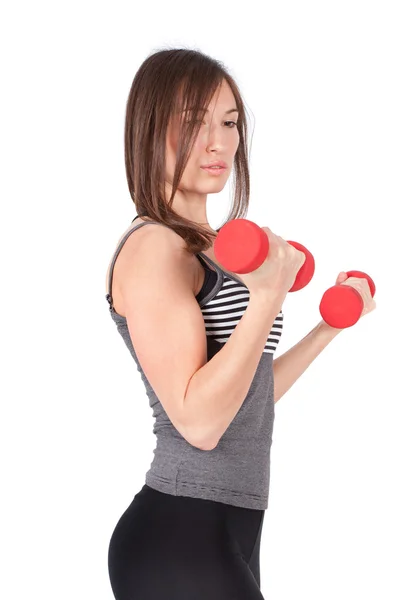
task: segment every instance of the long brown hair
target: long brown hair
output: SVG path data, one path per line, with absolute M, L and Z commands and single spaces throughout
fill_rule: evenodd
M 193 49 L 163 49 L 148 56 L 135 74 L 127 101 L 124 134 L 125 156 L 125 167 L 129 190 L 139 216 L 145 220 L 157 221 L 171 228 L 185 240 L 187 252 L 197 253 L 211 247 L 216 235 L 200 225 L 177 214 L 172 208 L 172 203 L 196 137 L 201 126 L 201 121 L 191 120 L 181 126 L 171 198 L 167 204 L 164 191 L 166 134 L 170 118 L 185 106 L 194 107 L 194 115 L 204 111 L 204 106 L 208 106 L 217 88 L 226 80 L 232 91 L 239 111 L 237 125 L 240 140 L 234 159 L 234 200 L 225 223 L 236 218 L 244 218 L 248 209 L 250 189 L 248 159 L 246 110 L 237 84 L 221 62 Z

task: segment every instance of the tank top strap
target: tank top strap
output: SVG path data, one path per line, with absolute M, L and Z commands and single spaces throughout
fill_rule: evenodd
M 200 262 L 207 271 L 212 270 L 214 269 L 210 269 L 210 259 L 207 257 L 202 253 L 198 253 L 194 255 L 199 259 Z
M 105 296 L 106 299 L 109 304 L 110 310 L 114 309 L 113 305 L 113 301 L 111 293 L 112 286 L 112 282 L 114 267 L 119 254 L 124 244 L 129 236 L 135 231 L 143 226 L 147 224 L 155 224 L 166 227 L 166 226 L 156 221 L 145 221 L 147 222 L 140 223 L 136 226 L 131 229 L 123 236 L 118 245 L 114 253 L 111 263 L 109 271 L 108 279 L 108 283 L 107 287 L 108 291 Z M 139 217 L 139 215 L 133 219 L 132 222 Z

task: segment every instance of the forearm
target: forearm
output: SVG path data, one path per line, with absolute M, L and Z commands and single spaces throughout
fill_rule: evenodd
M 310 331 L 307 335 L 294 346 L 273 361 L 274 387 L 274 401 L 277 402 L 292 386 L 327 345 L 343 330 L 330 327 L 325 321 L 320 321 L 315 328 Z
M 213 449 L 238 412 L 249 390 L 263 352 L 267 340 L 280 306 L 274 295 L 266 295 L 261 297 L 251 296 L 246 310 L 228 340 L 215 355 L 194 374 L 189 383 L 184 401 L 184 420 L 187 438 L 193 440 L 193 444 L 204 449 Z

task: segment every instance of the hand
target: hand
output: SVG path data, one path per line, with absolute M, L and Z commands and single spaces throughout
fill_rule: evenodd
M 339 285 L 339 284 L 351 286 L 359 292 L 362 298 L 364 304 L 362 312 L 360 318 L 366 314 L 370 313 L 372 311 L 376 309 L 376 301 L 372 298 L 370 288 L 367 279 L 365 278 L 348 277 L 346 272 L 340 272 L 334 285 Z

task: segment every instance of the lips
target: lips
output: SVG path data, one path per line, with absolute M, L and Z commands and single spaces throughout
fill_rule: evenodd
M 222 161 L 213 161 L 205 165 L 202 165 L 201 168 L 210 168 L 215 166 L 225 168 L 228 166 L 226 162 Z
M 222 171 L 226 170 L 226 167 L 220 167 L 216 166 L 218 167 L 213 166 L 215 167 L 201 167 L 205 170 L 209 170 Z
M 202 170 L 208 173 L 211 177 L 215 177 L 222 176 L 227 170 L 227 168 L 204 168 L 203 166 Z

